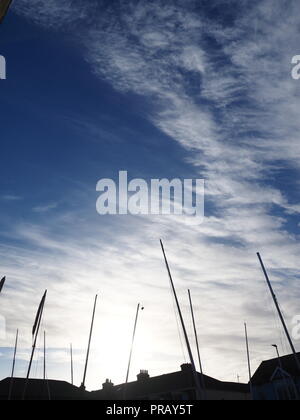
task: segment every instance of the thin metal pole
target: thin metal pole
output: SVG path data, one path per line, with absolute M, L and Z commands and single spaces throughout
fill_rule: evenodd
M 195 319 L 193 305 L 192 299 L 191 292 L 192 291 L 188 290 L 188 293 L 190 305 L 192 319 L 194 332 L 195 336 L 196 345 L 197 349 L 198 359 L 200 369 L 201 377 L 201 383 L 204 394 L 205 400 L 206 398 L 206 390 L 205 381 L 203 373 L 203 369 L 202 364 L 200 350 L 198 336 Z
M 51 398 L 51 394 L 50 391 L 49 382 L 46 373 L 46 331 L 44 331 L 44 363 L 43 368 L 44 384 L 46 384 L 47 388 L 48 399 L 50 402 Z
M 93 312 L 91 325 L 89 339 L 87 353 L 85 367 L 82 385 L 81 384 L 81 388 L 85 389 L 85 385 L 87 372 L 89 358 L 90 352 L 91 343 L 93 331 L 94 321 L 97 303 L 98 295 L 96 295 L 95 299 Z
M 15 342 L 14 352 L 13 361 L 11 376 L 10 386 L 9 391 L 8 399 L 10 402 L 12 395 L 13 383 L 15 368 L 16 361 L 16 357 L 18 345 L 19 330 L 17 330 Z
M 252 399 L 253 399 L 254 395 L 253 394 L 252 377 L 251 366 L 250 358 L 249 343 L 248 337 L 247 324 L 245 323 L 244 325 L 245 329 L 246 347 L 247 351 L 248 369 L 249 375 L 249 379 L 250 391 Z
M 134 345 L 136 333 L 138 320 L 140 308 L 140 304 L 138 304 L 136 313 L 134 327 L 132 339 L 130 354 L 129 359 L 125 383 L 127 384 L 129 379 L 130 370 L 132 359 Z
M 43 368 L 43 377 L 45 381 L 46 379 L 46 331 L 44 331 L 44 359 L 43 363 L 44 361 Z
M 28 381 L 31 371 L 31 369 L 34 355 L 36 347 L 37 341 L 38 336 L 41 322 L 42 316 L 39 319 L 36 333 L 33 344 L 32 349 L 32 351 L 29 365 L 26 378 Z
M 141 307 L 140 302 L 137 306 L 137 308 L 134 325 L 133 334 L 132 339 L 130 352 L 128 366 L 127 371 L 125 384 L 123 394 L 123 399 L 126 400 L 127 386 L 129 380 L 130 370 L 132 359 L 133 352 L 136 334 L 137 329 L 138 321 L 140 310 L 141 309 L 143 310 L 145 308 L 141 308 Z
M 283 326 L 284 330 L 293 353 L 297 367 L 300 373 L 300 363 L 296 350 L 289 332 L 283 315 L 279 306 L 279 304 L 276 296 L 273 289 L 272 285 L 265 267 L 261 257 L 260 253 L 257 253 L 258 258 L 259 260 L 264 274 L 270 291 L 276 308 L 278 312 L 279 317 Z
M 278 358 L 278 364 L 281 371 L 281 376 L 287 391 L 287 395 L 290 401 L 292 398 L 289 387 L 288 383 L 284 374 L 283 366 L 282 363 L 279 351 L 278 345 L 275 344 L 271 346 L 276 349 L 277 360 Z
M 73 347 L 71 342 L 70 346 L 70 350 L 71 364 L 71 382 L 73 386 L 74 384 L 74 375 L 73 360 Z
M 202 391 L 199 380 L 195 365 L 193 356 L 189 340 L 184 321 L 181 310 L 176 291 L 173 281 L 170 268 L 168 262 L 162 240 L 160 240 L 160 242 L 165 262 L 169 277 L 176 304 L 178 311 L 184 335 L 187 348 L 192 368 L 195 384 L 196 389 L 197 399 L 202 399 Z
M 274 345 L 271 346 L 274 347 L 276 350 L 276 354 L 277 356 L 280 369 L 284 370 L 283 369 L 283 368 L 281 360 L 279 351 L 278 346 L 274 344 Z
M 32 351 L 29 365 L 26 378 L 24 390 L 22 399 L 25 400 L 26 393 L 27 389 L 33 361 L 35 350 L 36 350 L 37 340 L 39 333 L 40 327 L 44 309 L 45 301 L 47 293 L 47 289 L 42 300 L 41 312 L 40 312 L 37 326 L 34 340 L 32 348 Z
M 6 281 L 6 277 L 3 277 L 0 282 L 0 295 L 1 293 Z

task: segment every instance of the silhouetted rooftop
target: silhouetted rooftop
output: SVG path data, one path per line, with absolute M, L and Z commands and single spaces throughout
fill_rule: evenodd
M 270 382 L 271 378 L 275 371 L 279 366 L 279 362 L 278 358 L 277 358 L 262 362 L 261 364 L 255 373 L 252 379 L 252 383 L 257 386 L 265 384 Z M 300 377 L 300 373 L 297 367 L 294 355 L 287 355 L 289 356 L 284 356 L 280 358 L 283 369 L 292 377 Z M 300 361 L 300 353 L 298 353 L 298 357 Z
M 33 400 L 77 400 L 84 399 L 88 393 L 64 381 L 50 380 L 46 381 L 39 379 L 29 379 L 26 395 L 26 399 Z M 13 400 L 18 400 L 22 399 L 25 383 L 25 379 L 21 378 L 16 378 L 13 380 L 12 397 Z M 11 381 L 9 377 L 0 382 L 0 400 L 7 400 Z
M 141 399 L 152 396 L 165 394 L 166 396 L 171 393 L 175 393 L 181 390 L 191 391 L 194 390 L 194 381 L 192 371 L 186 367 L 180 371 L 155 377 L 151 378 L 146 376 L 141 379 L 131 383 L 118 385 L 110 390 L 110 396 L 114 396 L 115 399 L 122 399 L 126 391 L 126 399 Z M 250 392 L 248 384 L 242 384 L 227 382 L 223 382 L 204 375 L 205 386 L 207 390 L 214 391 L 218 391 L 242 393 L 246 394 Z M 107 397 L 105 390 L 91 392 L 93 398 L 104 399 Z M 200 381 L 202 376 L 198 374 Z

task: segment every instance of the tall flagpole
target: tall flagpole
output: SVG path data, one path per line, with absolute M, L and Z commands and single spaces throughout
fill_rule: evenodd
M 257 254 L 259 260 L 264 274 L 270 291 L 276 308 L 280 319 L 284 329 L 286 335 L 294 356 L 297 367 L 300 373 L 300 362 L 294 345 L 288 329 L 283 315 L 279 306 L 279 304 L 276 296 L 273 289 L 272 285 L 265 267 L 261 257 L 260 253 L 257 253 Z
M 71 342 L 70 346 L 70 350 L 71 364 L 71 382 L 73 386 L 74 384 L 74 375 L 73 360 L 73 347 Z
M 127 385 L 129 378 L 130 370 L 132 358 L 134 345 L 136 333 L 138 320 L 140 308 L 140 302 L 137 306 L 137 309 L 135 319 L 133 334 L 132 339 L 130 354 L 129 359 L 127 371 L 126 378 L 126 382 L 125 382 Z
M 10 401 L 12 396 L 13 383 L 15 370 L 16 358 L 17 351 L 18 345 L 19 330 L 17 330 L 15 342 L 14 352 L 13 361 L 11 376 L 11 378 L 9 390 L 8 400 Z
M 43 363 L 44 361 L 43 366 L 43 379 L 46 380 L 46 331 L 44 331 L 44 358 Z
M 50 391 L 49 382 L 47 378 L 46 369 L 46 331 L 44 331 L 44 350 L 43 367 L 43 374 L 44 384 L 48 385 L 47 386 L 47 390 L 48 398 L 49 402 L 51 400 L 51 396 Z
M 248 336 L 247 325 L 246 323 L 244 324 L 245 330 L 246 347 L 247 353 L 248 369 L 249 377 L 250 393 L 253 400 L 253 391 L 252 380 L 251 363 L 250 358 L 249 343 Z
M 0 282 L 0 295 L 1 293 L 3 288 L 6 281 L 6 277 L 3 277 Z
M 160 240 L 160 242 L 165 262 L 169 277 L 176 304 L 178 311 L 183 331 L 190 360 L 192 367 L 193 374 L 195 383 L 197 398 L 198 399 L 202 399 L 202 391 L 196 369 L 192 352 L 189 340 L 184 321 L 181 310 L 176 291 L 173 281 L 170 268 L 168 262 L 162 240 Z
M 204 397 L 206 397 L 206 390 L 205 381 L 203 373 L 203 369 L 202 364 L 200 350 L 198 336 L 195 319 L 194 314 L 193 304 L 192 299 L 191 292 L 192 291 L 188 290 L 188 293 L 190 305 L 192 319 L 194 332 L 195 336 L 197 350 L 199 366 L 200 367 L 201 379 L 201 384 L 203 389 Z
M 140 310 L 142 310 L 145 308 L 141 308 L 140 302 L 137 306 L 137 308 L 134 325 L 132 340 L 131 345 L 130 353 L 129 358 L 127 371 L 125 384 L 124 391 L 123 399 L 126 400 L 127 385 L 129 380 L 130 370 L 132 359 L 133 352 L 136 334 L 138 322 L 139 314 Z
M 25 400 L 26 394 L 27 389 L 33 361 L 35 350 L 36 350 L 37 340 L 39 333 L 42 318 L 44 309 L 45 302 L 47 294 L 47 290 L 46 290 L 41 302 L 37 315 L 35 322 L 34 328 L 33 329 L 34 339 L 33 343 L 31 356 L 30 360 L 27 374 L 23 394 L 23 398 L 21 399 Z
M 84 372 L 83 381 L 81 387 L 84 391 L 85 388 L 85 386 L 87 371 L 88 366 L 90 351 L 91 343 L 93 331 L 94 323 L 95 316 L 97 303 L 98 297 L 98 295 L 96 295 L 95 299 L 93 312 L 91 325 L 89 339 L 87 352 L 86 359 L 85 368 Z

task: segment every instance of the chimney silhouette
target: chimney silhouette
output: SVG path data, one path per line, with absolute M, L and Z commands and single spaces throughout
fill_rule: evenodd
M 183 364 L 181 366 L 181 371 L 184 372 L 192 372 L 192 365 L 187 363 Z
M 148 370 L 141 370 L 139 374 L 137 375 L 137 379 L 139 382 L 148 380 L 150 377 L 149 372 L 148 374 Z
M 102 387 L 103 385 L 103 390 L 108 391 L 112 390 L 114 387 L 114 385 L 111 380 L 108 379 L 107 378 L 105 383 L 103 383 Z

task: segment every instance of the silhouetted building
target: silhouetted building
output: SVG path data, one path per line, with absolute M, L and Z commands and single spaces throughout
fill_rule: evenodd
M 141 371 L 137 377 L 137 381 L 126 384 L 115 386 L 109 381 L 105 383 L 102 390 L 93 392 L 91 394 L 92 399 L 103 400 L 120 400 L 124 399 L 131 400 L 196 400 L 196 393 L 193 374 L 191 365 L 186 364 L 181 366 L 181 371 L 151 378 L 148 371 Z M 206 389 L 206 398 L 209 400 L 250 400 L 250 395 L 249 385 L 244 384 L 222 382 L 207 376 L 203 376 Z M 200 381 L 202 376 L 198 374 Z
M 254 400 L 264 400 L 268 401 L 277 400 L 296 400 L 299 398 L 300 382 L 300 374 L 293 354 L 283 357 L 265 361 L 258 368 L 252 379 L 254 398 Z M 300 361 L 300 353 L 297 354 Z
M 82 392 L 82 390 L 66 382 L 53 380 L 48 380 L 46 381 L 38 379 L 30 379 L 28 383 L 25 399 L 28 400 L 79 400 L 88 399 L 90 393 L 86 392 Z M 13 400 L 22 400 L 26 379 L 16 378 L 12 381 L 11 398 Z M 7 378 L 0 382 L 0 400 L 6 400 L 8 399 L 11 382 L 11 378 Z
M 163 375 L 151 378 L 147 370 L 142 370 L 137 376 L 137 381 L 116 386 L 107 378 L 100 391 L 89 392 L 63 381 L 32 379 L 29 380 L 25 400 L 106 400 L 110 401 L 127 400 L 143 400 L 190 401 L 196 399 L 196 392 L 191 365 L 185 364 L 181 366 L 181 371 Z M 211 400 L 250 400 L 250 394 L 249 386 L 245 384 L 222 382 L 204 375 L 203 379 L 205 383 L 206 393 L 206 399 Z M 14 378 L 11 396 L 11 400 L 22 400 L 26 379 Z M 7 378 L 0 382 L 0 400 L 8 400 L 11 382 L 11 378 Z M 198 374 L 200 382 L 203 378 Z

